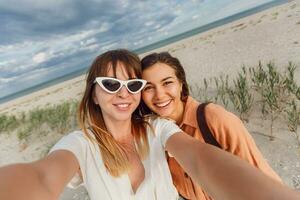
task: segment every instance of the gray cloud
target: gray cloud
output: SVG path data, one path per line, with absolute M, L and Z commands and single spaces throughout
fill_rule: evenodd
M 129 0 L 87 0 L 83 1 L 79 0 L 44 1 L 36 0 L 14 0 L 6 1 L 0 0 L 0 22 L 1 26 L 0 33 L 0 87 L 1 91 L 0 98 L 14 92 L 21 87 L 25 88 L 41 82 L 49 80 L 58 76 L 62 76 L 76 70 L 87 67 L 93 57 L 105 50 L 115 48 L 123 48 L 136 49 L 199 26 L 217 17 L 223 17 L 245 9 L 250 6 L 246 0 L 217 0 L 213 1 L 195 0 L 191 1 L 179 0 L 155 1 Z M 251 5 L 258 5 L 272 0 L 253 0 Z

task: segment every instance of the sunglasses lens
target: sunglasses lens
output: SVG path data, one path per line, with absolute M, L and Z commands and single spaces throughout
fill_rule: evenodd
M 136 92 L 140 90 L 142 88 L 143 84 L 141 81 L 132 81 L 127 84 L 128 89 L 132 92 Z
M 111 80 L 105 79 L 107 80 L 102 80 L 102 83 L 105 88 L 110 91 L 113 92 L 117 91 L 120 87 L 121 85 L 121 83 L 115 80 Z

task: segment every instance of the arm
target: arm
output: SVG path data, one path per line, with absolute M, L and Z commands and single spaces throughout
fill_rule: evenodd
M 192 178 L 195 181 L 201 185 L 205 191 L 215 199 L 233 200 L 237 200 L 241 199 L 246 200 L 252 200 L 254 199 L 259 200 L 272 199 L 276 200 L 287 199 L 293 200 L 300 199 L 300 194 L 281 184 L 271 179 L 252 166 L 232 155 L 213 146 L 199 142 L 186 134 L 174 134 L 166 141 L 166 148 L 176 159 L 185 170 Z
M 206 114 L 207 124 L 217 140 L 222 146 L 225 150 L 239 157 L 248 162 L 259 169 L 267 175 L 276 180 L 281 182 L 280 178 L 269 165 L 256 145 L 253 139 L 247 130 L 243 123 L 237 116 L 232 113 L 227 111 L 222 107 L 218 105 L 214 104 L 209 104 L 206 108 Z
M 79 168 L 79 165 L 76 158 L 71 152 L 63 150 L 59 150 L 53 152 L 43 159 L 35 162 L 23 164 L 17 164 L 5 166 L 0 168 L 0 199 L 18 200 L 26 198 L 32 200 L 53 200 L 58 198 L 64 187 L 73 176 Z

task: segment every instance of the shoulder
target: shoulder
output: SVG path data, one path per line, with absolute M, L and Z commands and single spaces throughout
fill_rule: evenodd
M 207 106 L 205 115 L 207 124 L 219 143 L 226 149 L 232 152 L 239 148 L 247 148 L 246 141 L 252 140 L 251 137 L 243 123 L 238 117 L 221 106 L 212 103 Z
M 161 141 L 164 146 L 166 140 L 172 135 L 179 132 L 183 132 L 182 131 L 174 121 L 170 119 L 159 117 L 157 117 L 149 121 L 149 125 L 150 123 L 152 133 L 154 133 L 155 137 L 160 138 Z
M 228 112 L 225 108 L 217 104 L 213 103 L 209 103 L 205 108 L 205 112 L 212 115 L 218 115 L 218 113 L 219 113 L 222 112 L 220 113 Z
M 76 131 L 71 132 L 64 136 L 65 137 L 75 138 L 80 140 L 84 140 L 85 138 L 84 132 L 80 130 L 76 130 Z
M 207 123 L 212 122 L 229 122 L 233 120 L 234 121 L 238 120 L 239 122 L 239 118 L 234 114 L 228 111 L 223 107 L 219 105 L 212 103 L 211 103 L 207 105 L 205 109 L 205 115 L 207 122 Z
M 168 126 L 177 127 L 177 126 L 174 120 L 167 118 L 156 116 L 156 117 L 149 120 L 149 124 L 155 129 L 160 129 L 166 126 Z
M 87 142 L 87 136 L 80 130 L 76 130 L 78 131 L 74 131 L 64 136 L 60 139 L 59 143 L 66 143 L 70 142 L 72 143 L 76 141 L 82 143 Z
M 78 130 L 70 133 L 62 137 L 51 149 L 49 153 L 50 153 L 56 150 L 67 150 L 72 152 L 76 155 L 80 155 L 89 144 L 90 142 L 88 136 L 85 135 L 82 131 Z

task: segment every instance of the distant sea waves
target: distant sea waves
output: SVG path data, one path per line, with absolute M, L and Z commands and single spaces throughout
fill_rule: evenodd
M 87 70 L 87 68 L 85 68 L 73 72 L 69 74 L 61 76 L 46 82 L 28 88 L 24 90 L 19 91 L 15 93 L 0 98 L 0 104 L 3 103 L 7 102 L 16 98 L 21 97 L 34 92 L 57 84 L 74 78 L 79 76 L 85 74 Z
M 231 22 L 253 14 L 260 12 L 269 8 L 289 2 L 289 0 L 276 0 L 259 6 L 233 15 L 220 20 L 215 21 L 211 23 L 196 28 L 179 34 L 143 47 L 138 49 L 132 50 L 139 54 L 147 52 L 167 45 L 175 42 L 195 35 L 206 31 L 214 28 Z M 87 69 L 88 68 L 84 68 L 71 73 L 37 85 L 29 88 L 0 98 L 0 104 L 11 100 L 31 93 L 45 88 L 59 83 L 76 77 L 86 73 Z

